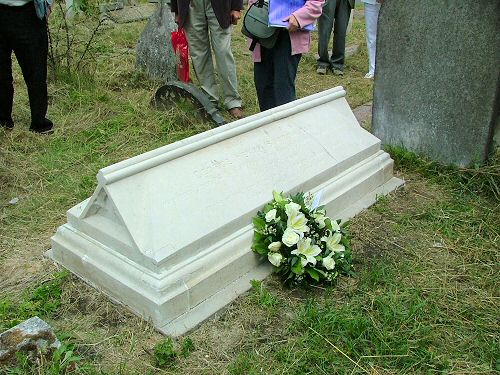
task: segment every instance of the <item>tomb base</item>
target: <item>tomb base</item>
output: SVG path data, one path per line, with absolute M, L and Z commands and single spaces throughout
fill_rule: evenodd
M 251 252 L 253 230 L 251 219 L 272 197 L 272 190 L 282 191 L 286 194 L 302 191 L 321 194 L 328 215 L 334 218 L 348 219 L 375 202 L 377 198 L 397 188 L 404 182 L 393 176 L 393 161 L 380 147 L 380 141 L 360 127 L 345 100 L 343 88 L 335 88 L 223 126 L 108 167 L 99 171 L 97 188 L 93 196 L 68 211 L 68 223 L 60 227 L 52 239 L 52 248 L 47 255 L 154 325 L 160 332 L 175 336 L 185 333 L 216 313 L 249 288 L 251 279 L 262 280 L 273 271 L 268 261 Z

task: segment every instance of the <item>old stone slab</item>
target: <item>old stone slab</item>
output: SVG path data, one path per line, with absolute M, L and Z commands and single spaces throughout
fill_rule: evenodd
M 376 198 L 394 189 L 403 182 L 392 175 L 393 163 L 388 154 L 380 149 L 380 141 L 358 124 L 345 99 L 345 91 L 338 87 L 216 128 L 102 169 L 98 174 L 98 185 L 93 196 L 68 211 L 68 223 L 60 227 L 52 239 L 52 249 L 49 256 L 155 325 L 160 331 L 172 335 L 182 334 L 217 312 L 250 287 L 250 279 L 264 279 L 271 271 L 269 264 L 251 251 L 253 233 L 252 218 L 272 197 L 273 189 L 287 193 L 322 191 L 322 201 L 331 217 L 347 219 L 375 202 Z
M 33 356 L 55 349 L 59 348 L 61 344 L 55 335 L 51 327 L 44 321 L 37 317 L 33 317 L 0 334 L 0 363 L 7 362 L 13 358 L 17 352 L 23 352 Z
M 219 126 L 225 124 L 225 120 L 219 112 L 217 108 L 211 101 L 205 92 L 191 84 L 178 81 L 171 82 L 168 82 L 157 90 L 153 99 L 152 104 L 158 108 L 165 109 L 176 107 L 180 104 L 184 105 L 189 104 L 191 105 L 195 112 L 199 114 L 207 120 L 211 121 L 215 126 Z
M 384 2 L 381 9 L 378 27 L 377 50 L 377 68 L 374 91 L 373 133 L 384 143 L 403 147 L 420 154 L 425 154 L 442 163 L 464 166 L 483 162 L 492 148 L 493 129 L 499 104 L 500 34 L 500 2 L 488 0 L 466 1 L 456 0 L 415 1 L 392 0 Z
M 132 6 L 122 6 L 121 8 L 111 9 L 113 7 L 113 3 L 109 4 L 110 9 L 104 11 L 109 19 L 116 23 L 127 23 L 140 21 L 149 19 L 156 10 L 156 6 L 153 4 L 143 4 Z

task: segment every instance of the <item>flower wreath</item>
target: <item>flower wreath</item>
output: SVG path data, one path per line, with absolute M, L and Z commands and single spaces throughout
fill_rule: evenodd
M 252 250 L 261 255 L 266 256 L 270 263 L 276 267 L 276 271 L 287 283 L 300 284 L 308 283 L 333 282 L 339 274 L 352 274 L 350 240 L 345 227 L 340 225 L 340 220 L 333 220 L 326 216 L 326 212 L 323 206 L 319 206 L 319 196 L 315 198 L 310 194 L 299 193 L 284 199 L 282 193 L 273 192 L 273 200 L 269 203 L 253 218 L 254 234 Z

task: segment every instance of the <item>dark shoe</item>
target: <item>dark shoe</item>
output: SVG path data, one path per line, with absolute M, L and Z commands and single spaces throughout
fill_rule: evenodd
M 326 75 L 327 73 L 327 66 L 318 66 L 316 72 L 318 74 L 322 75 Z
M 10 130 L 13 129 L 14 125 L 14 122 L 11 120 L 0 120 L 0 127 L 6 129 L 6 130 Z
M 228 110 L 228 111 L 231 116 L 236 119 L 240 119 L 244 117 L 243 111 L 242 108 L 238 107 L 235 107 Z
M 339 69 L 335 69 L 334 67 L 333 71 L 334 75 L 343 76 L 344 74 L 345 73 L 341 70 Z
M 45 118 L 42 122 L 41 124 L 36 124 L 32 123 L 29 129 L 31 131 L 35 133 L 42 134 L 52 134 L 53 132 L 53 123 L 49 119 Z

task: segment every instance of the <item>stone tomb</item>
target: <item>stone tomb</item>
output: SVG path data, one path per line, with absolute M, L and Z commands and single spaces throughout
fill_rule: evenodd
M 377 196 L 384 195 L 403 183 L 393 176 L 393 163 L 388 154 L 380 149 L 380 141 L 359 126 L 344 97 L 346 91 L 337 87 L 214 129 L 104 168 L 97 175 L 98 185 L 92 197 L 68 210 L 68 223 L 61 226 L 52 238 L 50 257 L 147 320 L 163 333 L 175 336 L 186 332 L 217 312 L 250 287 L 250 279 L 264 279 L 272 270 L 266 259 L 260 258 L 250 250 L 253 235 L 252 218 L 272 197 L 272 190 L 282 191 L 286 194 L 301 191 L 322 192 L 322 204 L 326 204 L 328 214 L 337 218 L 348 218 L 375 202 Z
M 403 147 L 418 154 L 424 154 L 439 162 L 463 167 L 484 162 L 493 149 L 493 133 L 499 133 L 500 95 L 500 1 L 484 0 L 470 1 L 456 0 L 414 1 L 392 0 L 382 4 L 378 25 L 377 48 L 377 69 L 375 79 L 372 131 L 385 144 Z

